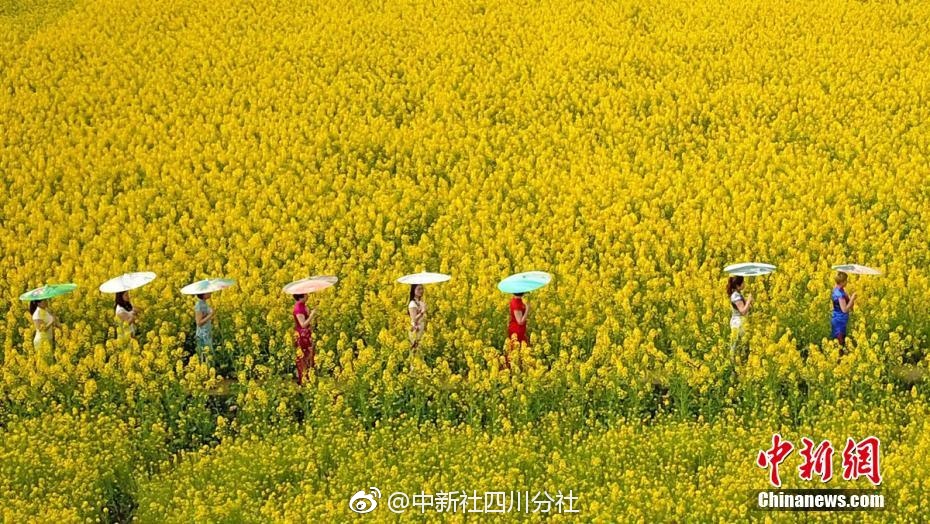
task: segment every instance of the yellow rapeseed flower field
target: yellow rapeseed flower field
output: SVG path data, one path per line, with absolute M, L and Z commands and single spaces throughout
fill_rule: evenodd
M 845 514 L 852 520 L 922 521 L 930 510 L 924 456 L 928 453 L 927 348 L 930 343 L 930 72 L 930 4 L 918 2 L 618 1 L 411 0 L 330 2 L 139 0 L 5 0 L 0 5 L 0 492 L 0 520 L 80 522 L 342 521 L 354 517 L 348 501 L 358 490 L 574 490 L 580 511 L 551 519 L 612 522 L 832 519 L 836 514 L 753 513 L 745 492 L 770 486 L 755 458 L 777 432 L 798 445 L 803 436 L 834 443 L 837 472 L 846 438 L 880 437 L 886 512 Z M 317 368 L 299 388 L 294 382 L 293 302 L 280 287 L 308 275 L 338 275 L 339 284 L 308 298 L 316 310 Z M 554 282 L 529 296 L 531 346 L 515 349 L 504 366 L 509 298 L 495 288 L 501 277 L 527 270 L 549 271 Z M 753 304 L 744 341 L 732 352 L 724 265 L 753 260 L 777 264 L 776 273 L 747 281 Z M 215 348 L 205 363 L 194 354 L 194 299 L 178 292 L 184 284 L 210 277 L 234 278 L 237 286 L 213 295 Z M 857 294 L 846 349 L 829 340 L 833 264 L 862 263 L 882 270 L 880 277 L 853 276 L 848 288 Z M 96 290 L 108 278 L 130 271 L 154 271 L 159 278 L 131 294 L 140 319 L 136 340 L 117 340 L 113 298 Z M 34 326 L 20 293 L 53 282 L 76 282 L 76 292 L 50 301 L 49 309 L 62 324 L 54 346 L 33 347 Z M 408 350 L 407 288 L 395 279 L 420 270 L 449 273 L 451 282 L 426 287 L 429 326 L 417 352 Z M 782 466 L 787 488 L 819 487 L 797 478 L 797 451 Z M 826 487 L 873 487 L 837 476 Z M 460 514 L 414 516 L 464 521 Z M 392 519 L 383 506 L 369 519 Z

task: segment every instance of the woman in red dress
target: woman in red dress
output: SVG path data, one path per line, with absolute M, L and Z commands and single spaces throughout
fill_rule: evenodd
M 307 294 L 294 294 L 295 301 L 295 305 L 293 309 L 293 314 L 295 322 L 295 344 L 298 350 L 296 359 L 297 375 L 297 383 L 301 385 L 307 369 L 315 367 L 315 345 L 312 336 L 311 324 L 316 314 L 315 308 L 309 312 L 306 303 Z
M 509 308 L 510 310 L 508 330 L 508 350 L 505 354 L 505 359 L 508 370 L 510 368 L 509 355 L 511 350 L 521 344 L 529 344 L 526 325 L 529 312 L 529 305 L 523 299 L 523 293 L 516 293 L 511 301 Z

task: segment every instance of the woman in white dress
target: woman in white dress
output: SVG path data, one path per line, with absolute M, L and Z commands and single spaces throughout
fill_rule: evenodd
M 34 347 L 37 349 L 46 344 L 53 348 L 55 343 L 54 329 L 60 327 L 60 323 L 48 309 L 48 299 L 42 300 L 34 300 L 30 302 L 29 306 L 36 332 L 34 338 Z
M 117 292 L 115 298 L 115 315 L 117 319 L 117 340 L 124 341 L 135 337 L 139 311 L 134 308 L 130 300 L 129 291 Z
M 409 333 L 409 340 L 411 344 L 411 351 L 416 350 L 425 331 L 426 323 L 426 304 L 424 298 L 425 286 L 421 284 L 416 284 L 411 286 L 408 308 L 408 312 L 411 321 Z
M 730 353 L 731 359 L 735 366 L 736 358 L 736 350 L 738 345 L 743 342 L 745 335 L 746 321 L 746 317 L 749 313 L 752 301 L 752 296 L 744 297 L 742 291 L 745 286 L 745 280 L 743 276 L 732 276 L 728 279 L 727 288 L 727 294 L 729 298 L 731 306 L 731 317 L 730 321 L 731 335 Z

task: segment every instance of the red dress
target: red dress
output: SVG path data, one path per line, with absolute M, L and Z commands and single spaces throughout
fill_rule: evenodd
M 514 297 L 510 303 L 510 320 L 508 328 L 508 340 L 513 340 L 515 336 L 517 342 L 529 343 L 526 331 L 526 324 L 520 324 L 517 322 L 515 313 L 518 312 L 525 313 L 526 309 L 526 306 L 520 297 Z
M 296 359 L 298 385 L 302 382 L 306 369 L 315 367 L 315 347 L 311 329 L 302 327 L 298 319 L 298 315 L 302 315 L 307 319 L 309 316 L 309 312 L 305 303 L 301 302 L 297 302 L 294 307 L 293 314 L 295 325 L 295 345 L 300 351 Z

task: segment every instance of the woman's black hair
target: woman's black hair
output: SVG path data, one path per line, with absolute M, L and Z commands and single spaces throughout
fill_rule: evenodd
M 521 292 L 522 293 L 516 293 L 512 294 L 516 297 L 521 298 L 526 294 Z
M 206 293 L 200 293 L 195 296 L 199 299 L 204 300 L 205 300 L 205 297 Z
M 295 301 L 296 302 L 306 297 L 306 294 L 294 294 L 293 297 Z
M 410 301 L 414 301 L 416 297 L 415 296 L 416 290 L 418 286 L 423 285 L 421 284 L 412 284 L 410 289 L 409 298 Z
M 727 287 L 727 295 L 729 296 L 741 286 L 744 282 L 744 276 L 732 276 L 728 278 Z
M 127 311 L 131 312 L 133 309 L 131 302 L 125 298 L 125 291 L 121 292 L 117 292 L 115 296 L 115 305 L 120 306 Z
M 34 314 L 35 312 L 38 308 L 41 301 L 42 300 L 31 300 L 29 303 L 29 308 L 30 314 Z

